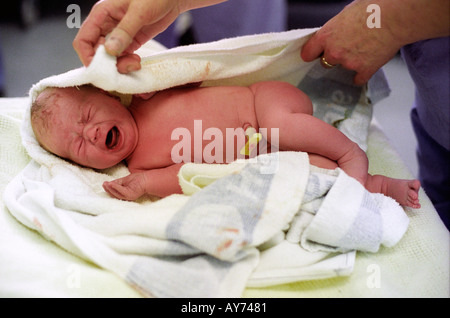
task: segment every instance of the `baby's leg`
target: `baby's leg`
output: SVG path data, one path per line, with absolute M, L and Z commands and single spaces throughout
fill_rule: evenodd
M 417 180 L 406 180 L 391 178 L 380 175 L 372 175 L 368 174 L 367 179 L 364 185 L 369 192 L 376 193 L 381 193 L 392 198 L 397 201 L 400 205 L 415 208 L 420 208 L 420 205 L 418 197 L 418 193 L 420 186 L 420 182 Z M 311 164 L 321 168 L 330 169 L 334 169 L 338 167 L 336 163 L 324 157 L 312 154 L 309 154 L 309 160 Z
M 364 184 L 367 177 L 368 163 L 365 153 L 353 142 L 337 129 L 312 115 L 312 103 L 308 96 L 294 86 L 284 82 L 262 82 L 250 86 L 255 96 L 255 111 L 259 128 L 267 128 L 267 133 L 260 131 L 269 143 L 274 144 L 281 150 L 290 151 L 300 151 L 317 154 L 336 162 L 346 173 Z M 277 144 L 271 137 L 273 128 L 278 129 L 279 140 Z
M 312 104 L 309 98 L 297 88 L 289 84 L 280 82 L 262 82 L 250 86 L 255 96 L 255 110 L 258 122 L 260 128 L 267 128 L 267 133 L 265 137 L 269 143 L 274 143 L 271 139 L 271 128 L 279 128 L 279 142 L 276 146 L 281 150 L 288 150 L 309 152 L 311 164 L 324 168 L 333 169 L 338 166 L 350 176 L 359 181 L 369 192 L 382 193 L 393 198 L 402 205 L 416 208 L 420 207 L 418 200 L 418 192 L 420 185 L 419 180 L 401 180 L 378 175 L 372 176 L 368 174 L 368 162 L 367 157 L 361 149 L 336 128 L 312 116 Z

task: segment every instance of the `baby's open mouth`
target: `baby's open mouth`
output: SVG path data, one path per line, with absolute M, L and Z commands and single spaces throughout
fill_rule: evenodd
M 115 126 L 108 131 L 105 143 L 107 148 L 109 149 L 113 149 L 117 146 L 119 139 L 119 133 L 120 135 L 118 128 Z

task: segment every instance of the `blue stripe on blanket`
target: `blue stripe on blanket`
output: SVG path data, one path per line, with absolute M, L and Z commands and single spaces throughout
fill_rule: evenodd
M 200 250 L 223 260 L 235 260 L 243 256 L 239 252 L 246 246 L 251 245 L 253 238 L 253 232 L 261 216 L 274 174 L 267 174 L 261 173 L 261 163 L 255 163 L 244 166 L 240 173 L 227 176 L 216 181 L 193 195 L 190 199 L 175 215 L 168 226 L 166 232 L 167 238 L 183 242 Z
M 380 211 L 380 207 L 369 192 L 365 191 L 363 195 L 360 208 L 351 226 L 345 234 L 336 242 L 336 246 L 346 247 L 350 250 L 356 249 L 357 250 L 362 250 L 374 252 L 378 251 L 383 235 L 383 226 Z

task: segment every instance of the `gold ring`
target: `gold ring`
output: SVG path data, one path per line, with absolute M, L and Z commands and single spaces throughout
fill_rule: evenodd
M 321 58 L 321 64 L 326 68 L 333 68 L 337 66 L 335 65 L 334 65 L 326 61 L 326 60 L 323 55 Z

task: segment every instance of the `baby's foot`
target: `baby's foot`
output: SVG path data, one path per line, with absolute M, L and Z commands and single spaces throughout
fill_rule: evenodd
M 391 183 L 389 186 L 389 193 L 388 195 L 395 199 L 397 202 L 403 206 L 410 207 L 416 209 L 420 208 L 421 206 L 419 202 L 419 197 L 418 192 L 420 188 L 420 180 L 407 180 L 391 179 Z
M 407 206 L 417 209 L 419 209 L 421 206 L 419 201 L 419 197 L 418 192 L 420 188 L 420 181 L 418 180 L 411 180 L 407 183 L 410 189 L 407 192 L 407 199 L 408 203 Z

